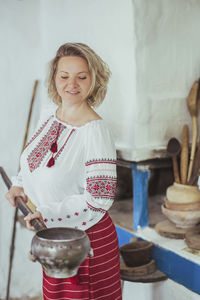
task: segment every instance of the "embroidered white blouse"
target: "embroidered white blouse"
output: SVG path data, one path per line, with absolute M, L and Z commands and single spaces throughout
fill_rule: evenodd
M 50 114 L 44 113 L 41 119 L 34 135 L 30 140 L 21 156 L 20 163 L 21 169 L 18 175 L 12 178 L 12 182 L 13 186 L 20 186 L 24 188 L 25 193 L 37 207 L 37 210 L 41 212 L 47 227 L 73 227 L 85 230 L 98 223 L 113 203 L 115 196 L 117 179 L 116 178 L 116 152 L 114 144 L 108 128 L 103 120 L 94 120 L 80 127 L 74 127 L 58 120 L 56 117 L 56 109 Z M 51 145 L 55 142 L 58 135 L 57 146 L 57 152 L 53 154 L 50 150 Z M 52 167 L 47 167 L 47 163 L 53 155 L 55 163 Z

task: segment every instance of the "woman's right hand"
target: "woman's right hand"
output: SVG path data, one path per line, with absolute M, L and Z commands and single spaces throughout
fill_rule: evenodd
M 27 197 L 24 192 L 24 189 L 21 187 L 16 186 L 12 186 L 8 192 L 5 196 L 7 200 L 11 203 L 12 206 L 17 207 L 16 203 L 15 198 L 19 196 L 22 197 L 25 202 L 28 202 Z

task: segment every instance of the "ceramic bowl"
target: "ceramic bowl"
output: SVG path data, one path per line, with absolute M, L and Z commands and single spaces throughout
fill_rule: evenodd
M 133 241 L 135 242 L 131 242 L 120 247 L 120 253 L 127 267 L 134 267 L 143 265 L 147 264 L 151 261 L 152 257 L 152 251 L 153 245 L 151 242 L 145 241 Z
M 197 186 L 185 185 L 177 183 L 174 183 L 174 184 L 168 187 L 166 192 L 166 196 L 169 202 L 178 203 L 191 203 L 200 201 L 200 191 L 198 187 Z
M 170 202 L 166 197 L 165 200 L 165 207 L 172 210 L 185 211 L 189 211 L 200 210 L 200 201 L 195 202 L 181 203 Z
M 163 214 L 172 222 L 179 228 L 189 228 L 193 227 L 200 222 L 200 210 L 190 211 L 181 211 L 169 209 L 164 206 L 166 205 L 162 205 L 161 208 Z

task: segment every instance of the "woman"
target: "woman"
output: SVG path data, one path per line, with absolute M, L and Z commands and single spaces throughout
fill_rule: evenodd
M 13 185 L 6 197 L 15 207 L 15 196 L 22 196 L 26 202 L 27 195 L 37 207 L 37 211 L 33 214 L 28 215 L 25 219 L 29 229 L 34 230 L 30 222 L 33 218 L 40 218 L 49 227 L 71 227 L 83 230 L 87 233 L 94 253 L 93 257 L 88 256 L 86 260 L 80 267 L 77 276 L 70 278 L 62 279 L 50 278 L 43 272 L 43 292 L 45 300 L 54 299 L 78 299 L 115 300 L 122 299 L 121 292 L 118 241 L 115 229 L 107 211 L 113 203 L 116 189 L 116 151 L 109 131 L 105 123 L 92 107 L 100 104 L 104 99 L 110 74 L 108 67 L 96 53 L 86 45 L 79 43 L 69 43 L 63 45 L 59 48 L 55 57 L 51 62 L 49 75 L 48 92 L 51 99 L 58 105 L 52 113 L 43 113 L 37 131 L 27 145 L 21 157 L 21 170 L 17 177 L 12 178 Z

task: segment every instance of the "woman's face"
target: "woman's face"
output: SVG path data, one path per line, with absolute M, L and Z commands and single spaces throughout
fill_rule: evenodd
M 55 83 L 57 91 L 61 98 L 63 103 L 66 101 L 72 104 L 77 104 L 87 100 L 92 81 L 91 75 L 89 71 L 87 61 L 81 57 L 75 56 L 66 56 L 59 59 L 57 67 L 57 70 L 55 78 Z

